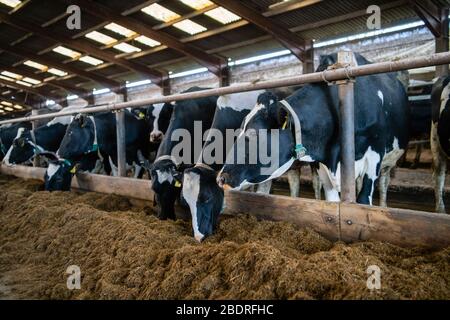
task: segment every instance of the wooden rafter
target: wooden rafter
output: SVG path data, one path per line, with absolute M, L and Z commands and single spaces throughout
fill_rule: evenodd
M 0 102 L 3 101 L 8 102 L 14 104 L 18 104 L 24 107 L 25 108 L 32 109 L 32 106 L 28 105 L 25 101 L 23 102 L 17 100 L 13 100 L 8 98 L 2 97 L 0 97 Z M 23 110 L 19 110 L 17 111 L 21 111 Z
M 46 99 L 57 100 L 64 99 L 64 97 L 52 94 L 47 94 L 36 88 L 24 86 L 19 84 L 15 82 L 8 81 L 3 79 L 0 79 L 0 84 L 2 84 L 5 86 L 13 88 L 27 92 L 40 96 Z
M 442 33 L 442 26 L 443 20 L 441 14 L 441 9 L 430 0 L 410 0 L 410 3 L 413 7 L 418 16 L 423 20 L 425 24 L 433 35 L 437 38 L 441 37 Z
M 87 40 L 81 39 L 71 39 L 56 33 L 47 28 L 44 28 L 36 24 L 22 20 L 16 17 L 0 13 L 0 21 L 4 22 L 16 28 L 23 30 L 23 31 L 32 33 L 45 38 L 51 41 L 57 41 L 62 44 L 68 46 L 72 49 L 78 50 L 89 54 L 104 60 L 105 61 L 117 64 L 132 71 L 138 72 L 149 78 L 154 83 L 159 85 L 163 77 L 163 73 L 159 71 L 151 69 L 145 66 L 129 60 L 117 58 L 114 54 L 100 49 L 90 44 Z
M 90 91 L 82 88 L 78 88 L 70 85 L 65 84 L 61 81 L 54 79 L 46 81 L 44 76 L 28 71 L 23 70 L 19 70 L 13 67 L 7 66 L 0 63 L 0 70 L 4 70 L 6 71 L 15 73 L 20 75 L 38 80 L 42 82 L 42 84 L 48 85 L 52 86 L 56 88 L 62 89 L 73 94 L 75 94 L 81 97 L 87 96 L 92 94 Z
M 170 48 L 189 56 L 207 68 L 211 72 L 220 76 L 222 67 L 226 65 L 226 60 L 215 56 L 206 54 L 205 52 L 191 45 L 183 43 L 171 35 L 154 30 L 149 26 L 144 25 L 142 22 L 128 16 L 124 16 L 120 13 L 118 13 L 105 6 L 89 0 L 58 0 L 68 4 L 76 4 L 85 12 L 104 20 L 117 23 L 142 35 L 149 37 L 165 45 Z
M 301 38 L 297 35 L 261 14 L 256 12 L 245 5 L 241 1 L 233 0 L 214 0 L 215 3 L 220 5 L 225 8 L 257 26 L 261 29 L 268 33 L 276 39 L 292 52 L 296 57 L 303 61 L 304 60 L 305 46 L 305 40 Z
M 16 46 L 13 47 L 0 43 L 0 50 L 3 50 L 15 55 L 21 56 L 34 61 L 51 67 L 56 68 L 69 73 L 72 73 L 79 76 L 96 82 L 111 89 L 112 91 L 116 91 L 120 90 L 120 83 L 94 73 L 88 72 L 72 66 L 54 61 L 54 60 L 34 53 L 24 49 L 19 48 Z

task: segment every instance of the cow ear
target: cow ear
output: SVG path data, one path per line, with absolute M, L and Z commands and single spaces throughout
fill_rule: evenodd
M 183 173 L 181 172 L 175 172 L 177 173 L 173 174 L 174 182 L 175 187 L 179 187 L 178 188 L 182 186 Z

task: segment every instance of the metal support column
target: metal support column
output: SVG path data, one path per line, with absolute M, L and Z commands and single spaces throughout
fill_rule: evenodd
M 436 37 L 435 40 L 436 53 L 445 52 L 449 52 L 449 9 L 444 9 L 440 9 L 441 21 L 440 27 L 441 27 L 440 37 Z M 447 76 L 449 75 L 449 64 L 444 65 L 436 66 L 436 77 Z
M 335 82 L 338 86 L 340 117 L 340 136 L 341 158 L 341 201 L 346 202 L 356 202 L 355 171 L 355 127 L 354 92 L 354 81 L 350 79 Z M 343 66 L 354 66 L 354 56 L 352 52 L 338 52 L 338 59 L 337 63 Z
M 125 112 L 122 110 L 118 110 L 116 113 L 116 124 L 117 144 L 117 148 L 118 170 L 118 174 L 121 178 L 126 176 L 126 156 L 125 133 Z

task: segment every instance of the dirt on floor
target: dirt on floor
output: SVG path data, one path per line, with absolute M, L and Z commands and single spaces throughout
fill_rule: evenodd
M 182 221 L 159 221 L 153 214 L 152 207 L 134 207 L 129 200 L 121 197 L 91 193 L 82 194 L 57 192 L 51 193 L 41 191 L 43 183 L 0 176 L 0 299 L 17 298 L 46 299 L 357 299 L 450 299 L 450 248 L 436 252 L 423 252 L 419 250 L 404 249 L 384 243 L 368 242 L 349 245 L 341 243 L 333 244 L 313 231 L 299 228 L 293 224 L 258 221 L 252 216 L 223 217 L 216 234 L 199 245 L 192 237 L 190 223 Z M 72 265 L 79 266 L 81 271 L 81 290 L 67 289 L 67 268 Z M 381 269 L 381 290 L 367 289 L 367 267 L 375 265 Z

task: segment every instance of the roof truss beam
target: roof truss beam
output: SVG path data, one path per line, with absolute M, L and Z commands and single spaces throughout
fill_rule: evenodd
M 39 55 L 24 49 L 21 49 L 16 46 L 13 47 L 0 43 L 0 49 L 8 52 L 12 54 L 20 56 L 51 67 L 59 69 L 68 73 L 71 73 L 79 76 L 96 82 L 111 89 L 112 91 L 116 91 L 120 90 L 121 84 L 118 82 L 99 75 L 82 70 L 69 65 L 57 62 L 44 56 Z
M 305 59 L 304 55 L 306 42 L 296 34 L 281 26 L 277 23 L 261 14 L 258 13 L 246 6 L 240 1 L 234 0 L 212 0 L 217 4 L 227 9 L 259 27 L 261 29 L 270 34 L 294 54 L 298 58 L 303 61 Z
M 430 0 L 410 0 L 410 2 L 418 16 L 423 20 L 425 24 L 435 37 L 438 38 L 442 36 L 442 28 L 443 18 L 441 14 L 442 10 Z
M 111 62 L 126 68 L 132 71 L 138 72 L 149 78 L 156 84 L 159 85 L 162 80 L 163 73 L 159 71 L 151 69 L 135 62 L 124 59 L 116 58 L 114 54 L 102 50 L 90 44 L 87 40 L 79 39 L 72 39 L 53 32 L 51 30 L 32 23 L 28 22 L 0 13 L 0 20 L 14 27 L 22 30 L 26 32 L 32 33 L 45 38 L 51 41 L 57 41 L 64 45 L 68 46 L 72 49 L 81 51 L 104 60 L 104 61 Z
M 16 73 L 20 75 L 38 80 L 42 82 L 42 84 L 52 86 L 56 88 L 62 89 L 66 91 L 77 95 L 81 97 L 88 96 L 93 93 L 88 90 L 71 86 L 64 83 L 55 79 L 49 80 L 46 81 L 44 76 L 35 73 L 23 70 L 19 70 L 13 67 L 7 66 L 0 64 L 0 70 L 4 70 L 10 72 Z
M 14 82 L 11 82 L 6 80 L 0 79 L 0 84 L 2 84 L 5 86 L 16 89 L 36 95 L 40 96 L 46 99 L 56 100 L 65 99 L 65 97 L 60 96 L 52 94 L 47 94 L 36 88 L 29 87 L 18 84 Z
M 191 45 L 183 43 L 171 35 L 154 30 L 149 26 L 144 25 L 142 22 L 130 17 L 126 17 L 121 14 L 114 11 L 107 7 L 89 0 L 58 0 L 65 3 L 76 4 L 85 12 L 104 20 L 117 23 L 142 35 L 149 37 L 165 45 L 170 48 L 180 52 L 194 59 L 199 63 L 207 68 L 211 72 L 219 76 L 222 68 L 222 67 L 226 66 L 226 60 L 215 56 L 209 55 L 197 48 Z

